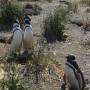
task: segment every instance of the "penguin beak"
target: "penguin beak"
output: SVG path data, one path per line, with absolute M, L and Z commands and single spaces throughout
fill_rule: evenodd
M 69 56 L 65 56 L 66 60 L 68 57 Z

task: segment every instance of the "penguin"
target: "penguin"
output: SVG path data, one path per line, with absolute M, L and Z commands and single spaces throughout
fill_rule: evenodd
M 67 61 L 65 64 L 65 70 L 64 68 L 65 72 L 65 76 L 68 84 L 69 90 L 84 90 L 85 85 L 84 78 L 84 77 L 81 70 L 80 69 L 75 59 L 76 59 L 74 55 L 68 55 L 67 57 L 66 55 Z
M 20 24 L 18 19 L 16 19 L 13 24 L 13 26 L 12 33 L 13 33 L 11 37 L 11 42 L 10 53 L 19 52 L 20 52 L 20 49 L 22 45 L 23 35 L 22 31 L 20 27 Z
M 24 18 L 24 30 L 23 41 L 24 53 L 29 53 L 33 46 L 33 33 L 31 24 L 31 20 L 29 16 L 27 14 Z

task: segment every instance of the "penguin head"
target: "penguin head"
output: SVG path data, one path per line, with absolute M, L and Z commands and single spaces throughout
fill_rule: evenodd
M 31 18 L 27 15 L 25 15 L 24 18 L 24 23 L 27 24 L 31 24 Z
M 17 18 L 14 22 L 14 23 L 18 23 L 19 25 L 19 20 Z
M 70 54 L 67 56 L 66 55 L 67 62 L 70 62 L 75 60 L 76 59 L 74 55 Z
M 18 19 L 16 19 L 13 24 L 13 28 L 18 27 L 20 27 L 20 24 Z

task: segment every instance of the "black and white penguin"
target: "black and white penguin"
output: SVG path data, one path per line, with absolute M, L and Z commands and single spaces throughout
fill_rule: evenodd
M 23 35 L 22 37 L 22 31 L 20 27 L 20 24 L 18 19 L 16 19 L 13 24 L 13 32 L 12 30 L 13 33 L 11 43 L 10 53 L 17 52 L 19 52 L 22 44 Z
M 24 51 L 28 53 L 32 48 L 33 46 L 33 33 L 31 24 L 31 20 L 29 16 L 27 14 L 24 18 L 24 24 L 25 22 L 24 29 L 24 33 L 23 38 L 24 36 L 23 41 L 23 43 Z
M 75 59 L 75 56 L 73 55 L 69 55 L 65 58 L 67 58 L 67 61 L 65 65 L 65 77 L 67 81 L 66 83 L 68 83 L 69 90 L 83 90 L 85 86 L 84 77 Z

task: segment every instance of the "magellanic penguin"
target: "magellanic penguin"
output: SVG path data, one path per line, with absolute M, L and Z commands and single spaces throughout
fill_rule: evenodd
M 26 53 L 30 52 L 31 48 L 32 50 L 33 44 L 33 33 L 31 24 L 31 20 L 29 16 L 27 14 L 24 18 L 24 24 L 25 22 L 24 29 L 24 34 L 23 43 L 24 51 L 28 52 Z
M 67 58 L 67 61 L 65 65 L 65 77 L 67 82 L 66 83 L 68 84 L 69 90 L 84 90 L 85 84 L 83 75 L 75 59 L 75 56 L 73 55 L 69 55 L 65 58 Z
M 20 20 L 16 19 L 13 24 L 13 29 L 12 33 L 13 31 L 11 43 L 10 53 L 16 52 L 20 52 L 21 47 L 22 43 L 23 36 L 22 31 L 20 27 L 19 21 Z

